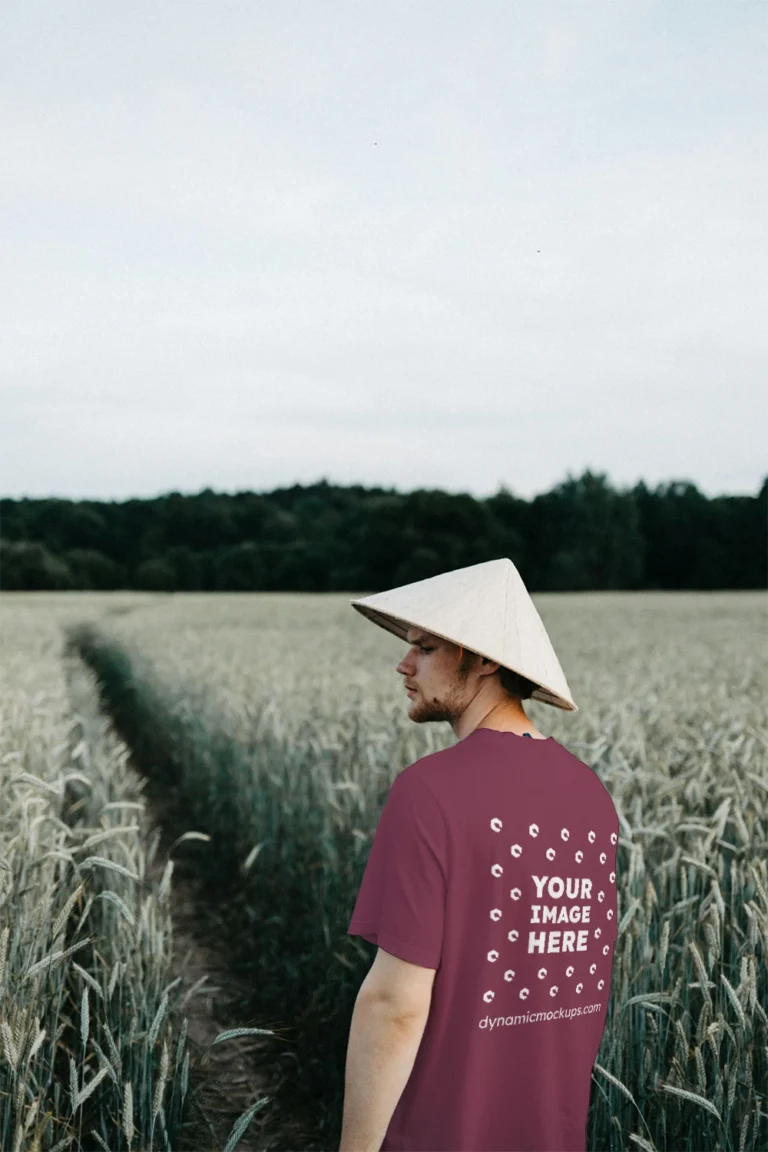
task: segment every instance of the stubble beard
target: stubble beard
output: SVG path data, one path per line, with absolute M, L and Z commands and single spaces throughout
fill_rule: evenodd
M 442 722 L 454 723 L 462 714 L 464 710 L 463 694 L 460 686 L 453 686 L 443 699 L 434 696 L 430 698 L 415 696 L 413 700 L 418 701 L 409 714 L 409 718 L 415 723 Z

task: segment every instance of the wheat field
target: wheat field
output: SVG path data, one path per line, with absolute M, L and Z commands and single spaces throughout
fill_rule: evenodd
M 220 901 L 232 957 L 254 984 L 243 1018 L 289 1040 L 289 1057 L 277 1046 L 269 1053 L 275 1114 L 302 1116 L 303 1148 L 332 1149 L 338 1137 L 344 1052 L 352 999 L 371 959 L 370 947 L 344 935 L 383 799 L 396 774 L 420 756 L 455 742 L 448 725 L 415 725 L 408 720 L 397 664 L 406 646 L 350 609 L 349 596 L 298 594 L 17 594 L 4 594 L 0 610 L 5 651 L 0 774 L 4 800 L 0 824 L 0 1130 L 3 1148 L 173 1147 L 185 1107 L 185 1033 L 170 983 L 168 908 L 174 897 L 172 862 L 162 870 L 143 792 L 145 781 L 172 836 L 197 835 L 185 846 Z M 574 715 L 526 701 L 533 722 L 596 770 L 611 794 L 620 817 L 618 872 L 620 920 L 608 1021 L 594 1071 L 589 1148 L 758 1150 L 768 1147 L 768 606 L 762 593 L 534 595 L 580 711 Z
M 44 606 L 5 595 L 0 613 L 3 649 L 0 742 L 0 1090 L 0 1148 L 8 1152 L 77 1149 L 144 1150 L 176 1147 L 188 1089 L 190 1052 L 170 970 L 172 938 L 169 905 L 174 862 L 156 860 L 159 836 L 147 818 L 142 781 L 128 766 L 128 750 L 99 710 L 94 675 L 80 660 L 63 654 L 62 627 L 82 614 L 76 598 L 62 597 Z

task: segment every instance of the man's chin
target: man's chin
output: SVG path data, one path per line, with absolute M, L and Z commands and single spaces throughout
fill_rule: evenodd
M 436 711 L 421 710 L 409 711 L 408 716 L 410 720 L 416 723 L 437 722 L 442 722 L 450 719 L 444 712 Z

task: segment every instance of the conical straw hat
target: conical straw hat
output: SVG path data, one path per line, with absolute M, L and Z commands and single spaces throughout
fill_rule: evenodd
M 404 640 L 409 627 L 418 627 L 499 663 L 536 683 L 532 698 L 567 711 L 578 712 L 561 667 L 540 617 L 515 565 L 506 557 L 443 573 L 390 590 L 350 601 L 351 605 L 366 618 Z

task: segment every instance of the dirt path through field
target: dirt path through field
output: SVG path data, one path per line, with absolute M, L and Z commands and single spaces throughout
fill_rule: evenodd
M 268 1038 L 257 1035 L 235 1037 L 212 1044 L 220 1033 L 241 1027 L 268 1027 L 263 1022 L 246 1019 L 239 1006 L 247 1002 L 248 990 L 233 972 L 219 920 L 199 881 L 199 864 L 185 857 L 183 843 L 172 851 L 174 866 L 170 891 L 172 934 L 171 978 L 180 978 L 180 1012 L 187 1020 L 190 1054 L 189 1076 L 191 1104 L 178 1152 L 222 1152 L 237 1121 L 248 1109 L 267 1094 L 264 1048 Z M 242 1137 L 237 1141 L 234 1152 L 270 1152 L 276 1140 L 265 1133 L 267 1121 L 273 1107 L 271 1099 L 256 1112 Z M 153 827 L 157 829 L 161 840 L 147 878 L 158 885 L 172 844 L 164 830 L 160 803 L 144 792 Z M 131 760 L 132 769 L 142 778 L 140 768 Z
M 268 1094 L 267 1085 L 275 1080 L 274 1037 L 257 1035 L 240 1036 L 213 1043 L 220 1033 L 240 1028 L 273 1029 L 279 1045 L 283 1033 L 273 1020 L 248 1019 L 246 1006 L 253 998 L 237 972 L 228 948 L 228 930 L 205 882 L 205 875 L 193 842 L 173 839 L 163 817 L 174 824 L 167 805 L 174 802 L 158 781 L 145 771 L 117 717 L 111 713 L 100 695 L 97 709 L 129 750 L 128 765 L 143 783 L 142 793 L 157 846 L 146 880 L 158 886 L 170 853 L 174 865 L 170 888 L 170 910 L 172 925 L 171 980 L 179 979 L 180 1010 L 187 1021 L 190 1054 L 188 1112 L 177 1146 L 178 1152 L 223 1152 L 239 1119 Z M 271 1096 L 256 1112 L 232 1152 L 274 1152 L 278 1149 L 300 1152 L 312 1143 L 305 1133 L 310 1122 L 295 1112 L 277 1117 Z M 83 659 L 80 651 L 66 650 L 65 658 Z
M 256 1036 L 235 1037 L 210 1047 L 218 1033 L 241 1027 L 271 1027 L 260 1020 L 244 1019 L 240 1005 L 247 1002 L 248 990 L 233 972 L 216 914 L 196 881 L 198 865 L 183 860 L 174 852 L 174 870 L 171 887 L 171 912 L 173 927 L 172 977 L 180 977 L 187 998 L 182 1010 L 188 1021 L 188 1031 L 194 1056 L 190 1061 L 190 1080 L 204 1115 L 195 1108 L 194 1125 L 178 1152 L 222 1152 L 237 1119 L 266 1094 L 265 1086 L 268 1070 L 263 1049 L 269 1039 Z M 307 1147 L 305 1122 L 298 1116 L 274 1118 L 271 1099 L 255 1114 L 243 1138 L 236 1144 L 236 1152 L 267 1152 L 278 1147 L 298 1152 Z M 165 853 L 158 870 L 164 866 Z
M 194 1056 L 190 1063 L 190 1079 L 205 1115 L 196 1117 L 196 1128 L 203 1136 L 205 1116 L 210 1129 L 205 1148 L 214 1152 L 223 1149 L 235 1122 L 247 1109 L 265 1094 L 257 1072 L 259 1048 L 264 1044 L 259 1036 L 236 1037 L 211 1046 L 218 1033 L 246 1025 L 238 1016 L 236 1005 L 241 993 L 228 969 L 223 945 L 206 932 L 206 915 L 193 883 L 173 874 L 171 911 L 173 924 L 173 977 L 180 976 L 186 997 L 183 1006 Z M 246 1132 L 236 1146 L 238 1152 L 265 1152 L 271 1145 L 257 1135 L 267 1105 L 254 1116 Z

